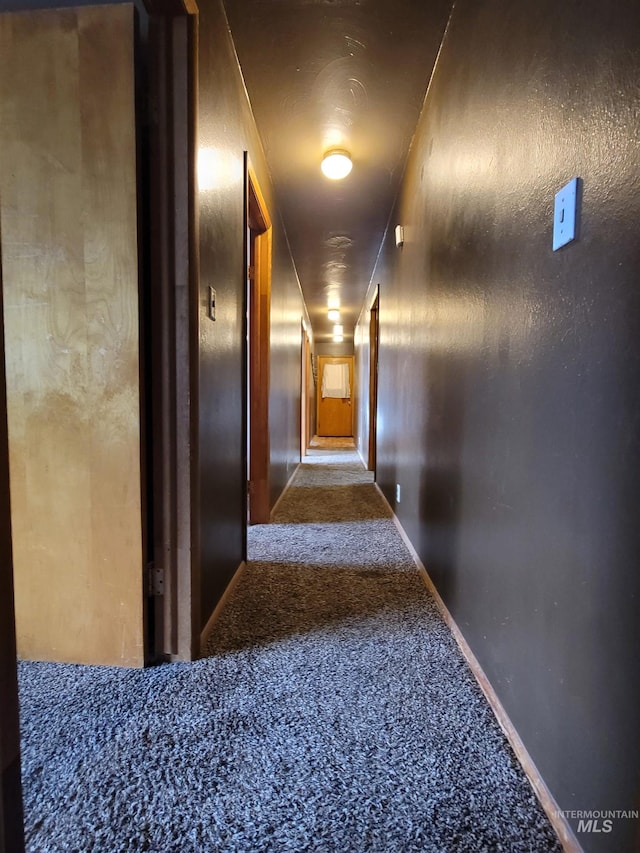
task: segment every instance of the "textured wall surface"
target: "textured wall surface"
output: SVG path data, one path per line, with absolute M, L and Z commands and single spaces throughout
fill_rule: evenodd
M 401 483 L 400 519 L 562 809 L 637 809 L 640 777 L 639 657 L 638 474 L 640 467 L 640 249 L 639 51 L 640 7 L 623 1 L 520 4 L 506 0 L 457 1 L 420 122 L 392 223 L 405 226 L 405 247 L 395 249 L 391 226 L 375 276 L 381 283 L 378 480 L 391 503 Z M 580 240 L 555 253 L 551 249 L 553 194 L 575 175 L 584 179 Z M 638 821 L 618 819 L 609 833 L 579 832 L 578 839 L 588 851 L 636 850 Z
M 277 496 L 299 460 L 299 429 L 295 428 L 300 408 L 300 325 L 304 308 L 283 230 L 272 200 L 270 182 L 224 13 L 218 0 L 207 0 L 199 4 L 199 106 L 198 145 L 201 156 L 199 200 L 200 222 L 200 442 L 200 521 L 203 625 L 243 557 L 245 472 L 242 461 L 245 441 L 243 421 L 244 391 L 244 320 L 245 302 L 243 218 L 244 214 L 243 159 L 246 150 L 268 205 L 274 229 L 272 288 L 272 347 L 270 400 L 271 467 L 270 474 L 272 496 Z M 207 316 L 207 290 L 210 285 L 217 290 L 217 319 L 214 324 Z

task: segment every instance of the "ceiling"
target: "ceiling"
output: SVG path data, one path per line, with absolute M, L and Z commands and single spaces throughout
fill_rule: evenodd
M 451 6 L 449 0 L 226 0 L 226 9 L 247 89 L 273 180 L 275 197 L 285 226 L 317 342 L 330 341 L 333 327 L 326 314 L 331 302 L 339 302 L 346 341 L 350 341 L 368 287 Z M 332 146 L 349 150 L 353 161 L 353 172 L 342 181 L 330 181 L 319 171 L 323 153 Z

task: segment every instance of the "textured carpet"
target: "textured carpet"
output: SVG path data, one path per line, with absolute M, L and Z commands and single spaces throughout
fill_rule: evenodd
M 407 853 L 414 851 L 561 851 L 560 845 L 402 543 L 385 506 L 353 452 L 312 450 L 279 506 L 274 524 L 250 529 L 250 558 L 209 641 L 208 657 L 194 664 L 168 665 L 144 671 L 31 663 L 20 666 L 27 836 L 29 851 L 174 851 L 182 853 L 280 851 Z

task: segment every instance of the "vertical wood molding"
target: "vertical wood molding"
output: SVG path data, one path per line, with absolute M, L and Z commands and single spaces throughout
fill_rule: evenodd
M 250 480 L 249 517 L 252 524 L 268 523 L 270 506 L 269 470 L 270 460 L 269 409 L 270 369 L 270 322 L 271 300 L 272 238 L 271 220 L 255 174 L 249 166 L 248 171 L 248 222 L 250 233 L 253 274 L 250 278 L 249 392 L 250 402 Z
M 192 660 L 199 653 L 199 605 L 197 497 L 195 463 L 197 456 L 197 390 L 198 290 L 195 194 L 195 137 L 196 37 L 197 19 L 169 10 L 167 16 L 153 15 L 150 20 L 150 96 L 156 105 L 151 118 L 149 138 L 149 217 L 150 260 L 151 374 L 153 410 L 153 557 L 155 565 L 164 571 L 164 596 L 155 599 L 155 632 L 152 656 L 158 659 Z

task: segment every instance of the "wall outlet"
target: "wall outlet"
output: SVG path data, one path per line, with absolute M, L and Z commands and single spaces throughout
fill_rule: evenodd
M 400 503 L 401 501 L 401 488 L 400 484 L 396 484 L 396 503 Z

